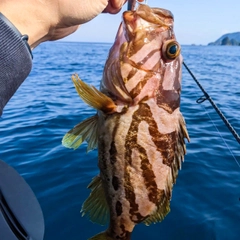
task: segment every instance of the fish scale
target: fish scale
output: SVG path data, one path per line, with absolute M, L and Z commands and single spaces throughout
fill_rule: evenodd
M 90 195 L 83 205 L 82 210 L 83 215 L 87 215 L 92 221 L 105 224 L 107 219 L 105 215 L 109 215 L 109 228 L 104 232 L 89 239 L 118 239 L 127 240 L 131 239 L 131 234 L 136 224 L 142 222 L 147 225 L 158 222 L 163 220 L 170 210 L 170 202 L 173 185 L 176 181 L 177 175 L 186 152 L 184 138 L 189 139 L 184 120 L 180 111 L 181 75 L 182 58 L 180 52 L 180 46 L 177 42 L 173 30 L 173 16 L 170 11 L 158 8 L 152 8 L 140 4 L 135 11 L 127 11 L 123 13 L 123 21 L 119 28 L 115 42 L 110 50 L 104 69 L 100 90 L 87 85 L 75 74 L 72 79 L 81 98 L 88 104 L 97 110 L 97 115 L 79 124 L 64 136 L 63 143 L 66 147 L 77 148 L 85 139 L 89 145 L 89 150 L 98 147 L 98 165 L 101 173 L 93 179 L 89 186 L 91 190 Z

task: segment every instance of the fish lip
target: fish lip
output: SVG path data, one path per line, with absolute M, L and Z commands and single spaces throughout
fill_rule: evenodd
M 159 25 L 159 27 L 162 27 L 168 29 L 168 28 L 172 28 L 173 24 L 174 18 L 173 14 L 169 10 L 161 8 L 150 8 L 149 6 L 142 4 L 140 4 L 136 10 L 137 11 L 125 11 L 123 14 L 123 24 L 125 35 L 125 37 L 128 42 L 132 40 L 135 36 L 135 32 L 139 30 L 137 25 L 138 19 L 142 19 L 144 21 L 148 22 L 149 25 Z
M 137 20 L 135 15 L 133 11 L 125 11 L 123 14 L 123 22 L 124 22 L 123 26 L 125 34 L 125 37 L 127 41 L 129 41 L 133 38 L 135 34 L 134 33 L 134 29 L 136 28 L 135 24 L 136 26 L 136 20 Z
M 145 5 L 141 5 L 137 8 L 136 13 L 136 14 L 148 23 L 158 25 L 162 27 L 173 27 L 174 17 L 172 13 L 172 12 L 166 9 L 160 8 L 151 8 Z
M 172 18 L 170 19 L 174 20 L 174 16 L 171 11 L 168 10 L 163 8 L 152 8 L 150 9 L 154 12 L 153 13 L 164 18 Z M 152 19 L 146 18 L 146 20 L 151 22 L 151 20 Z

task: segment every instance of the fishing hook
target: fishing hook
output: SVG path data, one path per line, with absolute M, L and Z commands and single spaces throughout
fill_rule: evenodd
M 128 0 L 128 4 L 127 9 L 129 11 L 134 11 L 135 7 L 137 2 L 142 4 L 144 1 L 145 1 L 145 4 L 147 4 L 147 0 L 133 0 Z

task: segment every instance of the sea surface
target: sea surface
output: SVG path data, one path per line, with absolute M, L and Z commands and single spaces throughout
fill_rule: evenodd
M 95 86 L 99 87 L 104 64 L 111 44 L 95 43 L 80 43 L 52 42 L 43 44 L 33 51 L 34 61 L 32 72 L 7 105 L 0 120 L 0 158 L 12 166 L 21 174 L 31 187 L 36 195 L 42 208 L 45 220 L 45 240 L 84 240 L 106 229 L 106 226 L 100 226 L 91 222 L 85 217 L 81 217 L 80 210 L 83 202 L 89 194 L 87 187 L 93 177 L 98 174 L 97 159 L 97 149 L 86 154 L 86 146 L 85 142 L 78 150 L 65 149 L 60 143 L 65 133 L 78 123 L 93 115 L 95 111 L 86 105 L 79 97 L 70 78 L 72 74 L 78 73 L 83 80 Z M 183 67 L 181 110 L 185 118 L 191 140 L 187 145 L 187 154 L 173 190 L 171 205 L 171 211 L 162 222 L 148 227 L 140 223 L 135 229 L 132 236 L 133 240 L 240 240 L 240 150 L 239 145 L 208 101 L 199 104 L 195 102 L 203 94 L 188 72 Z M 185 62 L 237 132 L 240 133 L 240 47 L 206 46 L 182 46 L 182 52 Z

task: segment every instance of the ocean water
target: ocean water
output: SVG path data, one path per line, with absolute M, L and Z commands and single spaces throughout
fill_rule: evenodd
M 72 73 L 78 73 L 84 81 L 98 87 L 108 51 L 111 45 L 99 43 L 75 43 L 54 42 L 42 44 L 34 52 L 34 60 L 33 69 L 30 75 L 7 105 L 0 120 L 0 158 L 15 168 L 27 181 L 36 195 L 42 208 L 45 220 L 45 240 L 84 240 L 107 228 L 90 222 L 86 217 L 81 217 L 80 210 L 83 202 L 89 194 L 87 186 L 93 177 L 98 174 L 97 161 L 97 151 L 91 151 L 87 155 L 85 142 L 78 150 L 65 149 L 61 144 L 62 136 L 75 125 L 84 119 L 93 115 L 95 111 L 82 102 L 76 92 L 70 79 Z M 208 101 L 197 105 L 196 100 L 203 95 L 187 71 L 183 67 L 181 110 L 185 118 L 191 140 L 187 145 L 187 154 L 173 191 L 171 203 L 171 211 L 163 222 L 147 227 L 140 223 L 135 229 L 132 236 L 132 240 L 196 240 L 236 240 L 240 239 L 240 152 L 239 145 L 211 106 Z M 240 133 L 240 103 L 240 47 L 196 46 L 182 46 L 182 53 L 186 63 L 238 133 Z

